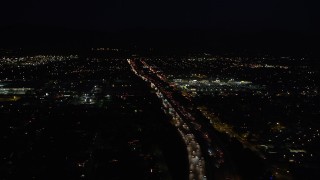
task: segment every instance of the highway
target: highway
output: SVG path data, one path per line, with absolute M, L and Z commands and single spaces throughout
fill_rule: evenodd
M 163 107 L 164 112 L 171 116 L 172 120 L 172 124 L 174 125 L 184 141 L 187 151 L 188 155 L 189 167 L 189 180 L 207 180 L 205 164 L 205 159 L 202 154 L 201 147 L 196 137 L 195 133 L 196 129 L 200 128 L 200 125 L 195 122 L 193 117 L 177 102 L 172 98 L 172 92 L 166 90 L 165 86 L 162 81 L 157 79 L 162 79 L 163 77 L 154 73 L 152 69 L 148 68 L 141 68 L 146 66 L 145 62 L 132 60 L 128 59 L 128 62 L 131 67 L 131 70 L 138 76 L 145 81 L 149 83 L 151 88 L 156 92 L 157 97 L 161 100 Z

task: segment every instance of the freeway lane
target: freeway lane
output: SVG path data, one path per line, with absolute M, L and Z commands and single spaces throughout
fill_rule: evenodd
M 190 124 L 186 119 L 184 109 L 177 105 L 180 103 L 175 102 L 172 97 L 171 92 L 165 90 L 165 88 L 161 86 L 161 83 L 151 76 L 153 72 L 150 71 L 151 75 L 149 75 L 142 70 L 137 64 L 134 60 L 128 60 L 129 65 L 134 73 L 145 81 L 151 84 L 151 88 L 155 90 L 158 97 L 162 102 L 165 112 L 169 114 L 172 118 L 172 121 L 175 126 L 180 134 L 186 145 L 187 150 L 188 154 L 189 166 L 189 180 L 206 180 L 207 178 L 205 171 L 205 161 L 202 155 L 201 148 L 193 132 L 194 131 Z

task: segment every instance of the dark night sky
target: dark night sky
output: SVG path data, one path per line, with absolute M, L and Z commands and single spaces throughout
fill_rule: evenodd
M 61 29 L 67 29 L 73 31 L 79 31 L 102 32 L 108 33 L 113 32 L 145 31 L 150 29 L 168 32 L 172 31 L 186 33 L 191 32 L 205 32 L 205 34 L 217 34 L 221 33 L 221 36 L 237 36 L 237 34 L 259 34 L 250 38 L 269 36 L 273 33 L 277 34 L 276 39 L 281 36 L 280 34 L 293 34 L 286 39 L 293 37 L 304 39 L 306 36 L 311 37 L 316 34 L 319 30 L 317 9 L 315 4 L 311 4 L 306 1 L 288 0 L 194 0 L 93 0 L 82 1 L 70 0 L 5 0 L 0 1 L 1 12 L 0 10 L 1 29 L 5 29 L 8 27 L 14 28 L 14 32 L 24 31 L 27 27 L 41 27 Z
M 80 1 L 72 0 L 41 0 L 6 0 L 1 2 L 1 19 L 2 25 L 19 24 L 19 23 L 28 24 L 44 25 L 83 28 L 88 29 L 110 30 L 128 28 L 182 28 L 186 27 L 193 28 L 216 28 L 229 29 L 237 31 L 262 31 L 266 28 L 268 29 L 288 31 L 311 31 L 314 27 L 316 22 L 314 18 L 316 9 L 304 1 L 254 0 L 171 0 L 113 0 L 109 1 L 97 0 Z

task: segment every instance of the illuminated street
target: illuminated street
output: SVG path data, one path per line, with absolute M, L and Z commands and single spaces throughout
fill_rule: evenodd
M 166 113 L 169 113 L 172 118 L 172 122 L 175 126 L 181 135 L 186 145 L 187 151 L 188 151 L 189 167 L 190 172 L 189 173 L 189 180 L 198 179 L 204 179 L 203 180 L 207 179 L 205 173 L 205 163 L 204 159 L 201 154 L 200 146 L 192 132 L 194 130 L 189 127 L 185 121 L 185 117 L 178 115 L 187 113 L 183 111 L 181 107 L 179 107 L 179 103 L 174 101 L 171 97 L 171 94 L 163 89 L 163 87 L 158 87 L 159 84 L 153 79 L 140 71 L 137 66 L 134 60 L 128 60 L 133 72 L 147 82 L 150 83 L 151 88 L 155 90 L 157 95 L 161 100 L 163 104 L 164 109 Z M 193 118 L 190 115 L 189 118 Z

